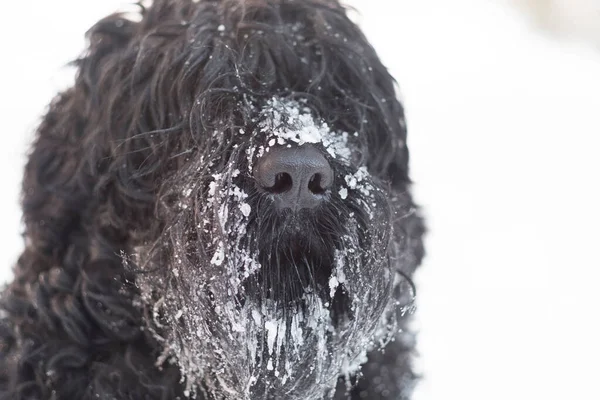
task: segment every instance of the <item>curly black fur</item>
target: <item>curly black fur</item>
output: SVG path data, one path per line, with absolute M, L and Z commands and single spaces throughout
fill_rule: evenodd
M 402 106 L 395 97 L 394 82 L 369 43 L 336 0 L 156 0 L 136 17 L 116 13 L 100 21 L 88 33 L 89 49 L 76 63 L 78 70 L 75 85 L 55 98 L 40 126 L 25 171 L 22 196 L 26 246 L 14 270 L 14 281 L 3 290 L 0 300 L 0 400 L 37 399 L 178 399 L 193 396 L 204 399 L 408 399 L 416 377 L 410 367 L 412 336 L 404 331 L 413 290 L 410 278 L 423 257 L 423 227 L 409 193 L 408 154 Z M 348 160 L 328 158 L 336 174 L 334 188 L 343 185 L 344 178 L 365 170 L 366 191 L 352 190 L 345 199 L 333 189 L 323 207 L 297 215 L 272 209 L 268 194 L 257 190 L 250 168 L 260 156 L 253 150 L 267 147 L 274 110 L 285 116 L 289 110 L 272 107 L 276 100 L 299 107 L 333 132 L 358 133 L 347 141 L 352 153 Z M 268 366 L 264 318 L 254 325 L 245 320 L 254 304 L 288 326 L 279 358 L 292 362 L 287 382 L 273 374 L 285 373 L 286 365 Z M 327 354 L 319 354 L 316 333 L 305 326 L 306 352 L 293 355 L 289 326 L 297 313 L 309 314 L 323 303 L 332 328 L 323 334 Z M 328 283 L 337 259 L 349 264 L 345 281 L 331 295 Z M 248 340 L 232 331 L 230 315 L 244 320 Z M 252 211 L 246 218 L 239 214 L 240 196 L 231 194 L 238 188 Z M 260 348 L 249 357 L 245 346 L 256 337 Z M 341 367 L 364 360 L 361 372 Z M 239 256 L 256 255 L 249 265 Z M 200 329 L 199 340 L 188 335 Z M 185 352 L 194 354 L 186 365 Z M 360 357 L 369 349 L 368 360 Z

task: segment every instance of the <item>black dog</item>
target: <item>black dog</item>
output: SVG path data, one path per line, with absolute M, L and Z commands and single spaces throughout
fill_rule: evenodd
M 409 365 L 414 343 L 405 328 L 415 292 L 410 279 L 423 254 L 423 227 L 409 194 L 408 159 L 403 110 L 395 95 L 394 82 L 359 29 L 335 0 L 157 0 L 138 15 L 113 15 L 97 23 L 88 33 L 89 49 L 79 61 L 75 85 L 54 99 L 39 129 L 25 172 L 23 199 L 26 247 L 15 269 L 15 280 L 2 292 L 0 314 L 0 399 L 276 399 L 408 399 L 416 378 Z

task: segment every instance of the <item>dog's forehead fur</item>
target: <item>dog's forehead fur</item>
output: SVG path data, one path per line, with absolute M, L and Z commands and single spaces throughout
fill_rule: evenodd
M 422 258 L 422 223 L 411 198 L 403 107 L 395 94 L 395 83 L 358 27 L 347 17 L 345 9 L 334 0 L 155 0 L 135 14 L 114 14 L 98 22 L 88 33 L 89 48 L 78 61 L 75 85 L 55 98 L 40 126 L 24 175 L 23 196 L 26 248 L 15 270 L 15 279 L 1 295 L 0 310 L 0 398 L 131 398 L 168 399 L 193 396 L 209 399 L 342 399 L 350 389 L 353 398 L 385 396 L 385 390 L 405 400 L 414 380 L 408 356 L 413 345 L 402 340 L 414 294 L 410 277 Z M 285 147 L 312 146 L 323 154 L 334 172 L 333 185 L 318 210 L 274 210 L 269 195 L 257 189 L 253 169 L 270 150 Z M 387 347 L 398 359 L 384 362 L 376 350 L 397 338 Z M 358 368 L 367 361 L 366 377 L 352 388 Z M 385 388 L 369 383 L 373 374 L 388 384 Z
M 391 78 L 357 27 L 348 20 L 344 10 L 333 2 L 309 1 L 263 1 L 247 4 L 237 1 L 208 2 L 204 1 L 194 4 L 187 2 L 159 1 L 145 11 L 142 21 L 137 23 L 113 17 L 97 25 L 89 33 L 93 53 L 81 62 L 88 64 L 90 78 L 100 80 L 102 84 L 92 86 L 102 91 L 98 96 L 116 92 L 98 117 L 100 123 L 111 123 L 102 134 L 114 136 L 115 149 L 109 149 L 114 153 L 127 155 L 131 147 L 139 151 L 144 145 L 163 145 L 169 157 L 199 145 L 205 145 L 215 127 L 225 126 L 247 128 L 256 116 L 253 110 L 240 105 L 247 94 L 267 102 L 275 95 L 304 95 L 316 115 L 341 131 L 363 133 L 364 146 L 379 156 L 369 158 L 369 169 L 377 176 L 386 175 L 392 163 L 397 181 L 407 180 L 407 152 L 402 108 L 396 98 Z M 181 135 L 147 135 L 131 141 L 134 132 L 140 133 L 165 128 L 178 129 L 187 136 L 182 140 Z M 102 58 L 105 46 L 118 54 Z M 148 152 L 140 151 L 139 159 L 143 160 Z M 123 107 L 133 108 L 131 112 L 123 113 Z M 115 35 L 115 24 L 123 25 Z

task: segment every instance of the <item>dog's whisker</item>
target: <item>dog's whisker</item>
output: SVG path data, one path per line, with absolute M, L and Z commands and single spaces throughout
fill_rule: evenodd
M 170 157 L 170 159 L 181 157 L 183 155 L 189 154 L 193 152 L 194 151 L 191 147 L 190 149 L 187 149 Z

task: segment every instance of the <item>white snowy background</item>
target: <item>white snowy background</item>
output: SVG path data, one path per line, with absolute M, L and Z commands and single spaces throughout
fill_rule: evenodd
M 399 83 L 407 111 L 414 192 L 428 220 L 427 259 L 418 275 L 419 370 L 425 375 L 414 400 L 600 399 L 600 289 L 600 231 L 600 50 L 582 35 L 551 37 L 521 13 L 526 8 L 510 7 L 501 0 L 349 0 L 361 13 L 356 18 Z M 3 21 L 0 25 L 0 171 L 3 189 L 0 199 L 0 281 L 6 280 L 22 245 L 18 194 L 24 158 L 33 129 L 54 93 L 71 82 L 74 71 L 63 66 L 78 55 L 84 45 L 83 34 L 97 19 L 124 5 L 120 0 L 9 1 L 2 6 Z M 597 0 L 561 1 L 568 9 L 582 3 L 598 6 Z M 573 12 L 569 17 L 584 15 L 589 26 L 589 13 Z

